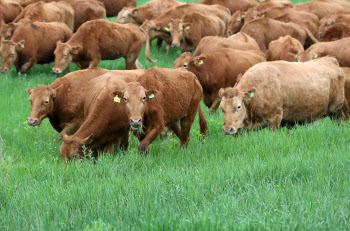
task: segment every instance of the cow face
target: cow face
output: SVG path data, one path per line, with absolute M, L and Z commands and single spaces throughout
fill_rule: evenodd
M 236 134 L 239 130 L 244 127 L 244 120 L 247 119 L 248 113 L 247 115 L 247 110 L 246 106 L 249 102 L 252 97 L 254 97 L 255 88 L 247 92 L 240 92 L 234 88 L 228 88 L 224 89 L 222 88 L 219 92 L 219 96 L 221 100 L 220 107 L 224 116 L 223 135 L 232 135 Z
M 11 41 L 6 40 L 1 42 L 1 48 L 2 60 L 0 68 L 0 72 L 5 73 L 7 73 L 13 64 L 14 64 L 18 57 L 19 52 L 24 48 L 25 42 L 24 40 L 18 43 Z
M 54 104 L 53 100 L 60 92 L 63 88 L 63 84 L 58 87 L 54 89 L 50 88 L 50 87 L 42 85 L 40 85 L 33 89 L 27 88 L 28 94 L 30 95 L 29 100 L 31 104 L 31 112 L 29 117 L 27 120 L 28 125 L 33 126 L 35 126 L 40 125 L 43 119 L 49 116 L 53 113 Z
M 170 32 L 172 40 L 172 46 L 175 47 L 179 47 L 182 39 L 183 39 L 183 24 L 182 20 L 176 20 L 171 19 L 171 21 L 169 25 L 164 28 L 164 30 Z
M 174 68 L 187 68 L 188 64 L 192 57 L 190 52 L 184 52 L 184 54 L 183 52 L 179 58 L 175 60 L 174 64 Z
M 62 43 L 60 40 L 59 42 L 58 40 L 56 49 L 54 53 L 55 55 L 55 64 L 52 70 L 55 73 L 62 73 L 69 65 L 72 61 L 73 57 L 78 55 L 81 49 L 79 46 L 73 46 L 73 47 L 65 43 Z
M 331 15 L 333 16 L 327 17 L 325 18 L 320 21 L 320 24 L 318 32 L 319 38 L 322 39 L 323 35 L 328 28 L 336 23 L 336 15 Z
M 244 23 L 245 15 L 241 12 L 238 10 L 232 15 L 231 19 L 230 24 L 228 28 L 228 32 L 230 35 L 235 33 L 239 31 L 242 27 Z
M 73 136 L 74 137 L 68 137 L 68 135 L 67 134 L 63 134 L 63 141 L 62 145 L 60 149 L 60 153 L 62 157 L 66 160 L 70 160 L 72 156 L 73 157 L 78 156 L 82 156 L 84 155 L 82 147 L 84 145 L 90 140 L 93 138 L 93 134 L 90 135 L 83 139 L 78 138 Z
M 130 23 L 138 25 L 138 24 L 135 19 L 136 15 L 138 14 L 138 10 L 134 8 L 130 7 L 125 7 L 118 13 L 118 17 L 116 21 L 116 22 L 122 24 Z
M 11 23 L 7 24 L 3 24 L 1 25 L 0 36 L 1 41 L 6 40 L 10 40 L 13 34 L 13 33 L 17 27 L 18 25 L 18 23 Z
M 158 97 L 159 92 L 156 90 L 147 90 L 143 87 L 142 87 L 140 83 L 135 82 L 133 83 L 129 83 L 127 87 L 122 91 L 115 91 L 110 93 L 110 96 L 113 97 L 115 102 L 125 104 L 126 112 L 130 121 L 132 131 L 140 131 L 143 126 L 143 120 L 146 109 L 146 105 L 147 101 L 152 100 L 156 97 Z

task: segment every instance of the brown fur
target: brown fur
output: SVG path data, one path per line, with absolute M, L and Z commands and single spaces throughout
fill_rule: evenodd
M 282 61 L 269 62 L 258 64 L 248 70 L 242 77 L 238 84 L 233 88 L 221 89 L 219 93 L 221 98 L 220 108 L 223 110 L 225 124 L 224 122 L 223 130 L 224 134 L 236 134 L 240 128 L 255 129 L 264 127 L 268 125 L 273 130 L 279 128 L 282 121 L 288 123 L 314 121 L 328 115 L 343 122 L 344 116 L 342 113 L 342 109 L 344 101 L 344 73 L 339 66 L 337 61 L 329 56 L 321 59 L 312 61 L 305 63 L 294 63 Z
M 140 28 L 132 24 L 119 24 L 99 19 L 101 20 L 94 20 L 84 23 L 72 37 L 70 40 L 65 43 L 58 43 L 57 48 L 55 51 L 55 65 L 52 72 L 60 73 L 67 68 L 71 61 L 77 64 L 81 68 L 96 67 L 101 60 L 114 60 L 121 57 L 125 57 L 126 69 L 138 69 L 142 68 L 137 59 L 140 52 L 146 40 L 146 33 Z
M 266 61 L 264 55 L 258 51 L 243 51 L 226 48 L 206 54 L 203 54 L 199 56 L 192 57 L 187 67 L 187 70 L 195 74 L 198 78 L 203 88 L 203 100 L 206 106 L 210 108 L 210 113 L 215 113 L 219 105 L 218 91 L 222 88 L 235 85 L 237 76 L 241 73 L 245 73 L 249 68 L 258 63 Z
M 1 49 L 2 57 L 2 61 L 0 69 L 1 72 L 7 72 L 14 63 L 17 71 L 24 73 L 36 64 L 51 63 L 54 59 L 54 51 L 56 47 L 56 42 L 60 40 L 63 41 L 67 41 L 73 34 L 66 24 L 55 22 L 25 22 L 27 23 L 20 24 L 15 31 L 10 41 L 2 41 Z M 24 44 L 22 48 L 20 44 Z
M 203 0 L 199 3 L 210 5 L 218 4 L 226 7 L 230 10 L 232 14 L 238 10 L 245 11 L 252 7 L 256 6 L 257 5 L 257 1 L 253 0 L 233 0 L 235 1 L 229 0 Z
M 345 1 L 336 1 L 332 0 L 334 1 L 312 1 L 303 3 L 299 3 L 294 6 L 298 10 L 302 10 L 310 12 L 316 14 L 320 20 L 326 16 L 332 14 L 338 13 L 349 12 L 350 10 L 350 3 Z
M 318 31 L 320 39 L 322 38 L 326 30 L 331 26 L 337 23 L 341 23 L 350 24 L 350 14 L 348 13 L 338 13 L 340 14 L 335 14 L 329 15 L 325 17 L 320 21 L 320 25 Z
M 0 1 L 0 21 L 6 23 L 8 23 L 12 21 L 21 13 L 23 9 L 19 3 L 15 1 Z
M 308 61 L 314 59 L 316 54 L 317 55 L 316 59 L 317 58 L 325 56 L 332 56 L 336 58 L 341 66 L 344 67 L 350 67 L 350 48 L 349 44 L 350 42 L 350 38 L 344 38 L 339 40 L 328 42 L 320 42 L 315 44 L 308 48 L 305 52 L 301 52 L 296 56 L 296 60 L 302 62 Z
M 350 26 L 349 24 L 341 23 L 336 23 L 328 28 L 325 32 L 321 41 L 323 42 L 332 41 L 338 40 L 343 38 L 350 37 Z
M 349 110 L 350 96 L 350 68 L 346 67 L 342 67 L 342 69 L 344 72 L 345 80 L 344 91 L 345 95 L 345 99 L 343 109 L 344 114 L 345 114 L 347 120 L 349 118 L 350 108 Z
M 104 3 L 106 9 L 107 15 L 107 17 L 112 17 L 117 16 L 120 11 L 125 7 L 136 7 L 137 3 L 137 1 L 135 0 L 98 0 L 103 3 Z
M 241 29 L 244 24 L 245 18 L 245 14 L 239 10 L 238 10 L 232 14 L 232 15 L 228 29 L 228 34 L 230 35 L 235 33 L 241 30 Z
M 122 91 L 111 92 L 112 97 L 117 96 L 121 99 L 120 104 L 124 106 L 131 122 L 132 129 L 142 128 L 142 132 L 137 134 L 140 141 L 139 147 L 139 151 L 145 151 L 149 150 L 149 146 L 160 133 L 164 130 L 165 126 L 169 126 L 179 138 L 181 142 L 181 146 L 187 146 L 189 139 L 189 133 L 197 111 L 200 106 L 200 102 L 202 95 L 202 89 L 194 74 L 184 70 L 177 70 L 154 67 L 145 71 L 145 74 L 138 79 L 137 82 L 129 83 L 127 87 Z M 205 127 L 200 129 L 205 135 L 207 127 L 203 113 L 200 113 L 200 120 Z
M 288 36 L 281 37 L 277 40 L 275 40 L 269 43 L 269 47 L 267 53 L 267 61 L 272 61 L 283 60 L 291 62 L 294 62 L 294 57 L 300 52 L 304 51 L 304 48 L 300 42 L 294 38 L 288 35 Z

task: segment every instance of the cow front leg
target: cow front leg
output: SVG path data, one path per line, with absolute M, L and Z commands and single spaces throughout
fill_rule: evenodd
M 100 57 L 94 57 L 94 59 L 89 62 L 89 64 L 88 68 L 93 68 L 97 67 L 98 63 L 102 60 L 101 59 Z
M 19 68 L 19 69 L 18 71 L 22 74 L 26 73 L 28 70 L 36 64 L 36 60 L 35 62 L 33 61 L 29 61 L 25 63 Z
M 156 126 L 151 129 L 146 135 L 144 139 L 139 143 L 138 149 L 139 153 L 143 153 L 147 154 L 147 153 L 149 150 L 150 149 L 149 146 L 157 137 L 157 136 L 161 134 L 161 133 L 165 127 L 164 125 L 162 126 Z

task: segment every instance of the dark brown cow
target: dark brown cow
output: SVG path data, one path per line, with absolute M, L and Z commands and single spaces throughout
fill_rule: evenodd
M 335 14 L 329 15 L 321 19 L 319 29 L 318 31 L 320 39 L 322 39 L 323 35 L 328 28 L 333 25 L 337 23 L 341 23 L 350 24 L 350 14 L 348 13 L 338 13 L 340 14 Z
M 74 62 L 81 68 L 96 67 L 101 60 L 113 60 L 121 57 L 125 57 L 126 70 L 143 68 L 137 59 L 139 54 L 146 40 L 147 34 L 140 28 L 132 24 L 127 24 L 125 25 L 111 22 L 104 20 L 95 20 L 84 23 L 72 37 L 70 40 L 65 43 L 58 42 L 55 52 L 55 65 L 52 72 L 60 73 L 67 68 L 70 62 Z M 150 62 L 154 62 L 149 56 L 149 45 L 147 42 L 146 56 Z
M 321 59 L 312 61 L 305 63 L 295 63 L 282 61 L 278 61 L 261 63 L 256 65 L 245 73 L 237 85 L 233 88 L 220 89 L 219 93 L 221 100 L 220 107 L 222 110 L 224 117 L 223 133 L 232 135 L 237 133 L 241 128 L 252 129 L 256 129 L 268 126 L 273 130 L 280 127 L 281 122 L 288 123 L 314 121 L 320 118 L 328 115 L 343 122 L 344 117 L 342 110 L 344 99 L 344 73 L 338 64 L 336 59 L 330 57 L 326 57 Z
M 277 39 L 282 36 L 290 35 L 300 41 L 302 45 L 306 46 L 313 43 L 318 42 L 318 40 L 313 36 L 309 30 L 298 25 L 293 23 L 287 23 L 268 18 L 261 19 L 257 19 L 252 21 L 248 23 L 243 26 L 241 31 L 247 34 L 256 40 L 261 50 L 265 53 L 267 49 L 268 44 L 272 41 Z
M 196 13 L 187 13 L 180 19 L 171 20 L 168 29 L 171 35 L 172 41 L 172 47 L 181 47 L 181 52 L 190 51 L 196 48 L 201 39 L 206 36 L 213 36 L 217 35 L 224 36 L 226 35 L 226 30 L 224 21 L 219 18 L 215 16 L 206 16 L 202 14 Z
M 240 32 L 228 38 L 216 36 L 207 36 L 202 38 L 194 52 L 193 56 L 198 56 L 202 54 L 207 54 L 224 48 L 228 48 L 245 51 L 252 50 L 260 51 L 259 47 L 255 40 L 249 36 L 241 32 Z M 174 64 L 174 68 L 187 67 L 188 63 L 192 57 L 190 52 L 184 52 L 179 58 L 175 60 Z
M 284 61 L 295 62 L 294 57 L 300 52 L 304 51 L 304 48 L 300 42 L 294 38 L 288 35 L 288 36 L 281 37 L 277 40 L 270 42 L 267 53 L 267 61 L 286 60 Z
M 106 77 L 104 78 L 97 78 L 90 81 L 84 105 L 84 115 L 85 119 L 80 128 L 70 137 L 63 133 L 63 143 L 60 150 L 60 154 L 65 160 L 69 160 L 73 157 L 78 156 L 83 158 L 85 154 L 82 147 L 84 144 L 88 151 L 93 151 L 93 158 L 97 158 L 98 151 L 102 152 L 107 151 L 111 153 L 114 153 L 118 147 L 124 150 L 128 148 L 129 133 L 130 127 L 127 116 L 125 112 L 125 108 L 119 104 L 115 104 L 109 96 L 110 91 L 121 90 L 127 86 L 126 82 L 119 78 Z
M 32 21 L 49 22 L 62 22 L 66 24 L 73 32 L 74 26 L 74 10 L 68 3 L 64 2 L 50 2 L 52 3 L 37 2 L 27 7 L 15 18 L 13 22 L 18 22 L 23 19 L 28 19 Z
M 106 9 L 107 15 L 107 17 L 112 17 L 117 16 L 120 11 L 125 7 L 136 7 L 137 3 L 137 1 L 135 0 L 97 0 L 104 3 Z
M 175 0 L 152 0 L 141 6 L 137 7 L 127 7 L 123 8 L 123 10 L 119 12 L 116 22 L 119 23 L 125 24 L 126 23 L 132 23 L 136 25 L 140 26 L 145 22 L 143 21 L 154 19 L 164 13 L 171 8 L 179 5 L 184 4 Z
M 257 1 L 253 0 L 233 0 L 235 1 L 229 0 L 203 0 L 199 3 L 210 5 L 218 4 L 224 6 L 230 10 L 232 14 L 236 11 L 238 10 L 245 11 L 257 5 Z
M 23 10 L 21 6 L 18 2 L 14 1 L 0 1 L 0 22 L 8 23 L 14 20 L 22 11 Z
M 344 1 L 336 1 L 332 0 L 334 1 L 312 1 L 303 3 L 299 3 L 294 6 L 298 10 L 302 10 L 310 12 L 316 14 L 320 20 L 326 16 L 329 15 L 333 14 L 338 13 L 350 12 L 350 2 Z
M 187 146 L 189 139 L 189 133 L 197 111 L 199 110 L 201 133 L 206 135 L 207 129 L 207 124 L 200 106 L 200 102 L 202 95 L 202 89 L 195 75 L 187 71 L 154 67 L 145 71 L 145 74 L 138 79 L 137 82 L 129 83 L 125 90 L 111 92 L 111 96 L 117 101 L 116 107 L 123 106 L 126 110 L 131 126 L 132 131 L 137 135 L 140 141 L 138 149 L 141 152 L 149 150 L 149 146 L 154 140 L 164 130 L 165 126 L 169 126 L 179 138 L 182 146 Z
M 203 100 L 206 106 L 210 109 L 210 113 L 215 113 L 220 103 L 220 100 L 218 96 L 218 91 L 222 88 L 235 85 L 237 76 L 240 74 L 244 74 L 249 68 L 258 63 L 266 61 L 264 55 L 258 51 L 243 51 L 226 48 L 206 54 L 203 54 L 199 56 L 192 57 L 187 66 L 187 70 L 194 73 L 198 78 L 199 81 L 203 88 Z
M 350 67 L 350 47 L 349 45 L 350 41 L 350 37 L 348 38 L 344 38 L 339 40 L 328 42 L 320 42 L 315 44 L 310 47 L 305 51 L 298 54 L 295 59 L 300 62 L 304 62 L 321 57 L 326 56 L 332 56 L 336 58 L 341 66 L 344 67 Z
M 12 65 L 15 65 L 17 71 L 21 73 L 25 73 L 36 64 L 51 63 L 54 59 L 54 53 L 57 41 L 67 41 L 72 35 L 72 31 L 68 28 L 66 24 L 55 22 L 45 23 L 47 22 L 27 22 L 18 26 L 13 35 L 11 40 L 5 40 L 1 42 L 1 47 L 2 61 L 0 71 L 4 73 L 8 72 Z
M 324 33 L 322 40 L 321 40 L 322 42 L 333 41 L 348 37 L 350 37 L 350 26 L 349 24 L 341 23 L 336 23 L 328 28 Z

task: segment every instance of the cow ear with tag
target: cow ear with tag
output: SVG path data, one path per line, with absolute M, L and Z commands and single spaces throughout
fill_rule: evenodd
M 196 67 L 197 66 L 201 66 L 205 63 L 206 57 L 198 57 L 196 61 L 195 62 Z
M 317 59 L 318 58 L 318 54 L 317 53 L 313 53 L 312 58 L 313 59 Z
M 219 98 L 221 99 L 223 97 L 225 90 L 225 88 L 221 88 L 218 93 Z
M 72 54 L 77 55 L 79 52 L 80 47 L 78 46 L 73 46 L 72 49 Z
M 119 103 L 120 103 L 122 98 L 123 98 L 123 92 L 121 91 L 114 91 L 109 94 L 109 95 L 112 99 L 113 97 L 114 102 Z
M 17 45 L 16 43 L 16 50 L 18 51 L 24 48 L 25 46 L 25 40 L 21 40 Z
M 27 88 L 27 91 L 30 96 L 33 91 L 33 89 L 29 88 Z
M 256 88 L 252 88 L 252 89 L 244 93 L 243 100 L 244 103 L 249 102 L 251 98 L 253 98 L 255 95 Z
M 138 12 L 137 8 L 136 10 L 135 8 L 132 12 L 132 16 L 134 17 L 137 16 Z
M 149 89 L 146 93 L 146 98 L 149 100 L 151 100 L 158 96 L 160 93 L 158 90 L 152 89 L 150 91 Z
M 168 32 L 170 32 L 170 30 L 169 26 L 165 26 L 167 27 L 164 27 L 164 30 Z
M 52 98 L 56 98 L 59 93 L 60 93 L 64 86 L 62 83 L 61 85 L 56 88 L 51 90 L 51 96 Z
M 191 28 L 192 24 L 190 23 L 185 23 L 184 25 L 183 23 L 183 27 L 185 30 L 189 30 Z

